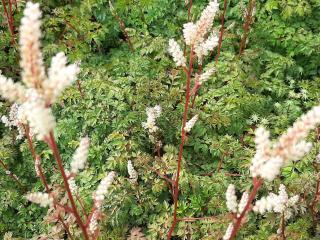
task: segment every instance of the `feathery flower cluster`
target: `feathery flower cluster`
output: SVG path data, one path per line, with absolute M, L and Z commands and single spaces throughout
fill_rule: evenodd
M 0 94 L 5 98 L 12 102 L 22 103 L 25 99 L 26 90 L 25 89 L 20 83 L 14 83 L 13 80 L 2 75 L 1 70 L 0 73 Z
M 267 212 L 284 213 L 285 220 L 290 219 L 293 213 L 292 210 L 295 206 L 299 199 L 299 196 L 297 195 L 294 196 L 289 198 L 287 192 L 286 193 L 286 188 L 282 183 L 279 188 L 279 194 L 277 195 L 273 193 L 271 193 L 266 197 L 262 197 L 260 200 L 256 201 L 254 208 L 253 206 L 253 211 L 257 213 L 263 214 Z
M 41 12 L 38 4 L 28 2 L 24 11 L 24 16 L 21 21 L 20 34 L 20 50 L 21 60 L 20 64 L 22 68 L 22 80 L 26 86 L 13 82 L 12 80 L 5 77 L 0 74 L 0 94 L 9 101 L 21 104 L 23 111 L 20 120 L 26 117 L 32 130 L 36 134 L 38 139 L 42 140 L 52 131 L 55 126 L 55 121 L 50 108 L 51 104 L 54 103 L 63 90 L 74 81 L 79 70 L 76 64 L 66 66 L 67 59 L 61 52 L 53 58 L 51 66 L 49 70 L 49 77 L 46 76 L 42 57 L 40 40 L 41 36 L 40 25 Z
M 186 66 L 186 58 L 185 58 L 181 49 L 179 45 L 174 39 L 170 39 L 169 42 L 169 52 L 173 58 L 177 66 L 182 66 L 182 67 Z
M 40 158 L 38 155 L 35 160 L 35 170 L 38 177 L 40 177 L 40 167 L 41 161 L 40 163 Z
M 195 24 L 190 22 L 191 23 L 184 24 L 183 34 L 184 34 L 185 41 L 187 45 L 196 45 L 203 42 L 204 41 L 204 37 L 211 29 L 213 24 L 213 20 L 219 8 L 219 4 L 218 4 L 217 0 L 210 1 L 208 5 L 203 11 L 200 17 L 200 18 Z
M 36 99 L 35 99 L 25 102 L 23 105 L 24 110 L 25 108 L 25 113 L 29 122 L 29 125 L 33 132 L 37 137 L 38 140 L 43 140 L 54 129 L 56 125 L 55 118 L 53 115 L 51 108 L 47 108 L 44 101 L 40 98 Z
M 184 131 L 187 133 L 189 133 L 194 126 L 196 122 L 198 119 L 198 114 L 194 116 L 186 123 L 186 124 L 184 128 Z
M 257 128 L 255 135 L 256 152 L 251 165 L 250 170 L 253 177 L 259 176 L 271 182 L 280 172 L 281 167 L 288 161 L 296 161 L 300 159 L 311 150 L 312 144 L 303 140 L 308 135 L 309 131 L 317 126 L 320 122 L 320 106 L 313 108 L 294 123 L 279 139 L 277 143 L 271 144 L 269 137 L 270 133 L 262 127 Z
M 20 54 L 21 58 L 20 65 L 23 70 L 22 73 L 22 79 L 26 86 L 32 88 L 41 88 L 42 83 L 45 78 L 45 70 L 43 64 L 42 53 L 40 49 L 41 47 L 40 41 L 41 35 L 41 31 L 40 29 L 41 25 L 41 21 L 40 19 L 42 15 L 38 3 L 34 4 L 31 2 L 27 2 L 26 7 L 24 10 L 24 16 L 21 21 L 20 30 L 20 42 L 19 40 L 20 48 Z
M 162 110 L 160 105 L 156 105 L 155 107 L 150 107 L 146 109 L 147 117 L 147 121 L 142 123 L 143 128 L 147 129 L 149 132 L 150 133 L 155 133 L 158 129 L 158 127 L 156 125 L 156 119 L 160 117 L 161 113 Z
M 98 221 L 99 213 L 98 211 L 94 211 L 90 219 L 89 228 L 89 232 L 92 234 L 96 233 L 95 232 L 98 228 Z
M 245 208 L 246 204 L 247 205 L 249 197 L 249 195 L 247 191 L 246 191 L 243 193 L 238 206 L 238 216 L 242 213 Z
M 233 223 L 230 223 L 228 226 L 228 227 L 224 236 L 223 235 L 223 240 L 229 240 L 233 230 Z
M 203 42 L 195 46 L 195 52 L 198 58 L 198 62 L 201 64 L 203 60 L 203 58 L 209 54 L 218 44 L 219 38 L 215 33 L 214 35 L 214 33 L 210 35 L 208 39 L 207 39 Z
M 16 127 L 18 131 L 18 135 L 16 137 L 17 141 L 18 140 L 22 139 L 25 133 L 25 132 L 22 126 L 21 127 L 21 123 L 25 123 L 25 120 L 20 117 L 22 117 L 23 107 L 15 103 L 10 107 L 9 117 L 8 115 L 8 117 L 4 115 L 1 117 L 1 121 L 5 124 L 5 126 L 11 129 L 12 127 Z
M 214 67 L 212 67 L 210 68 L 200 75 L 199 79 L 199 83 L 201 86 L 204 82 L 208 81 L 208 80 L 213 74 L 216 70 Z
M 84 168 L 87 161 L 89 150 L 89 142 L 90 142 L 88 137 L 85 137 L 80 140 L 80 142 L 79 146 L 76 150 L 73 156 L 73 159 L 70 165 L 71 165 L 71 173 L 77 174 L 78 172 Z
M 229 185 L 226 192 L 226 201 L 227 207 L 230 212 L 235 213 L 237 212 L 237 207 L 238 207 L 236 194 L 235 191 L 235 186 L 233 184 L 229 184 Z
M 105 196 L 108 192 L 108 190 L 113 182 L 115 177 L 116 177 L 116 173 L 112 171 L 110 172 L 109 172 L 107 176 L 102 179 L 97 189 L 93 195 L 94 205 L 94 209 L 89 221 L 89 230 L 92 235 L 97 229 L 98 227 L 98 220 L 101 210 L 102 204 L 105 198 Z
M 35 193 L 30 193 L 26 195 L 27 200 L 38 204 L 43 207 L 51 206 L 53 203 L 53 199 L 46 193 L 37 192 Z
M 131 183 L 136 184 L 138 179 L 138 173 L 135 169 L 133 165 L 131 160 L 129 160 L 127 166 L 127 168 L 130 180 Z
M 100 209 L 102 203 L 105 198 L 105 196 L 107 193 L 109 188 L 113 182 L 116 175 L 116 173 L 112 171 L 106 176 L 106 177 L 102 179 L 96 191 L 93 195 L 93 198 L 95 202 L 95 207 L 99 209 Z
M 238 205 L 237 200 L 235 189 L 235 187 L 233 184 L 229 184 L 229 185 L 226 192 L 226 202 L 228 210 L 233 213 L 237 213 L 237 216 L 239 216 L 245 208 L 245 207 L 247 204 L 249 196 L 247 191 L 246 193 L 246 191 L 243 193 L 239 203 Z
M 75 179 L 74 177 L 70 177 L 68 180 L 68 182 L 71 192 L 74 194 L 77 192 L 78 188 L 76 184 Z
M 67 65 L 67 58 L 63 52 L 59 52 L 52 59 L 51 65 L 48 71 L 48 77 L 43 83 L 44 94 L 46 97 L 48 102 L 55 102 L 60 95 L 63 90 L 69 86 L 75 81 L 80 70 L 78 63 Z
M 213 31 L 206 40 L 205 37 L 212 29 L 213 24 L 213 20 L 216 14 L 219 9 L 219 5 L 217 0 L 211 0 L 208 5 L 201 14 L 200 19 L 196 23 L 190 22 L 183 25 L 183 33 L 185 44 L 194 47 L 194 50 L 198 58 L 198 62 L 201 64 L 204 57 L 208 55 L 210 51 L 212 51 L 218 44 L 219 39 L 217 34 Z M 176 62 L 177 66 L 185 66 L 186 60 L 179 46 L 172 38 L 169 42 L 169 51 L 173 57 L 175 62 Z
M 194 115 L 187 123 L 186 121 L 186 126 L 184 127 L 184 131 L 187 133 L 191 131 L 191 130 L 198 120 L 199 116 L 197 113 L 196 115 Z

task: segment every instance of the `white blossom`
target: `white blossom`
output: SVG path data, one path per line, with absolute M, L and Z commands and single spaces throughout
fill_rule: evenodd
M 156 119 L 161 116 L 160 115 L 162 110 L 160 105 L 156 105 L 155 107 L 150 107 L 146 109 L 147 117 L 147 121 L 142 123 L 142 126 L 150 132 L 148 133 L 155 133 L 158 129 L 158 127 L 156 125 Z
M 108 192 L 108 190 L 113 182 L 116 175 L 116 173 L 112 171 L 107 175 L 107 176 L 102 179 L 97 189 L 93 195 L 93 199 L 95 200 L 95 204 L 97 208 L 100 208 L 102 203 L 105 198 L 105 196 Z
M 98 217 L 99 213 L 98 211 L 94 211 L 91 218 L 90 217 L 89 230 L 91 234 L 94 234 L 98 227 Z
M 90 142 L 88 137 L 85 137 L 80 140 L 80 142 L 79 146 L 76 150 L 73 156 L 73 158 L 71 164 L 71 172 L 75 174 L 79 173 L 78 172 L 84 168 L 87 161 L 89 150 L 89 142 Z
M 185 125 L 184 130 L 186 133 L 189 133 L 195 124 L 198 119 L 198 115 L 193 116 Z
M 263 197 L 259 200 L 257 200 L 254 207 L 253 206 L 253 211 L 258 213 L 263 214 L 267 212 L 273 212 L 281 214 L 284 214 L 284 216 L 286 220 L 290 218 L 291 217 L 293 213 L 292 211 L 299 199 L 299 196 L 297 195 L 294 196 L 289 198 L 284 185 L 282 183 L 279 188 L 279 194 L 277 195 L 273 193 L 269 193 L 268 197 Z
M 285 133 L 281 135 L 276 143 L 272 144 L 269 139 L 269 132 L 262 127 L 258 128 L 255 133 L 256 152 L 251 164 L 250 169 L 252 176 L 256 177 L 260 176 L 268 181 L 272 181 L 280 172 L 281 168 L 289 161 L 296 161 L 300 159 L 311 150 L 312 145 L 303 139 L 307 136 L 310 130 L 315 128 L 320 122 L 320 107 L 318 106 L 312 109 L 304 115 L 301 116 Z
M 213 74 L 216 70 L 214 67 L 212 67 L 210 68 L 200 75 L 199 79 L 199 83 L 200 85 L 207 81 L 208 81 L 208 80 Z
M 131 183 L 135 183 L 133 184 L 137 183 L 138 177 L 138 173 L 135 169 L 133 165 L 131 160 L 129 160 L 127 166 L 128 173 L 130 178 Z
M 241 199 L 238 206 L 238 216 L 242 213 L 245 208 L 245 207 L 248 202 L 249 195 L 247 191 L 245 191 L 242 195 Z
M 186 66 L 186 58 L 185 58 L 181 49 L 179 45 L 174 39 L 170 39 L 169 42 L 169 52 L 173 58 L 177 66 L 182 66 L 182 67 Z
M 208 39 L 195 46 L 195 52 L 198 58 L 199 63 L 201 63 L 204 57 L 208 55 L 218 44 L 219 37 L 215 34 L 211 34 Z
M 11 129 L 13 127 L 14 127 L 18 130 L 18 134 L 16 137 L 17 141 L 18 140 L 22 139 L 25 133 L 25 132 L 22 126 L 21 127 L 22 122 L 23 124 L 27 123 L 25 119 L 22 119 L 23 113 L 22 115 L 23 110 L 23 106 L 16 103 L 14 103 L 10 108 L 9 116 L 3 116 L 2 115 L 1 120 L 5 125 L 5 126 Z
M 71 85 L 76 79 L 80 69 L 77 63 L 67 65 L 67 58 L 63 52 L 56 54 L 52 59 L 51 65 L 48 71 L 48 77 L 43 83 L 43 87 L 45 91 L 45 95 L 47 99 L 47 101 L 51 103 L 55 102 L 57 98 L 65 88 Z
M 35 203 L 39 204 L 40 206 L 45 207 L 49 206 L 53 204 L 53 199 L 46 193 L 37 192 L 35 193 L 30 193 L 26 195 L 27 200 L 32 202 Z
M 231 223 L 229 224 L 224 236 L 223 235 L 223 240 L 229 240 L 230 237 L 232 233 L 233 229 L 233 224 Z
M 78 188 L 75 181 L 74 177 L 70 177 L 68 180 L 69 187 L 72 193 L 75 194 L 77 192 Z
M 214 1 L 210 1 L 206 8 L 205 8 L 201 14 L 200 18 L 195 24 L 191 22 L 184 24 L 183 29 L 183 33 L 186 45 L 196 45 L 201 43 L 204 41 L 204 37 L 211 29 L 213 24 L 213 20 L 217 11 L 218 11 L 219 7 L 217 0 L 212 0 Z
M 41 88 L 43 80 L 45 79 L 45 72 L 43 64 L 42 54 L 40 49 L 40 45 L 41 31 L 40 32 L 41 23 L 40 19 L 42 15 L 39 7 L 39 3 L 27 2 L 26 7 L 24 10 L 24 16 L 21 20 L 20 33 L 20 51 L 21 59 L 20 64 L 22 68 L 22 79 L 25 84 L 29 87 L 36 88 Z
M 20 103 L 24 101 L 26 92 L 26 90 L 22 85 L 18 83 L 14 83 L 12 79 L 4 77 L 1 73 L 1 70 L 0 72 L 0 93 L 2 97 L 12 102 L 16 102 Z
M 235 192 L 235 186 L 233 184 L 229 184 L 229 185 L 226 192 L 226 201 L 227 207 L 230 212 L 236 213 L 237 211 L 238 204 L 237 203 L 237 198 Z
M 197 27 L 194 23 L 190 22 L 183 25 L 183 34 L 185 42 L 187 45 L 191 45 L 195 42 L 197 31 Z
M 44 102 L 40 99 L 32 101 L 28 101 L 23 104 L 24 109 L 25 109 L 27 117 L 30 127 L 39 140 L 43 140 L 54 129 L 56 124 L 51 108 L 46 107 Z

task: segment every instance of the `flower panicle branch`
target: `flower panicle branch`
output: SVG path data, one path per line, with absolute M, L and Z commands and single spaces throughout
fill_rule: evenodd
M 291 161 L 296 161 L 300 159 L 304 156 L 311 150 L 312 144 L 305 141 L 305 139 L 311 130 L 317 127 L 320 122 L 320 106 L 316 106 L 300 117 L 286 132 L 281 135 L 275 143 L 272 143 L 270 139 L 270 133 L 262 127 L 257 128 L 255 132 L 255 136 L 256 152 L 251 162 L 250 171 L 253 178 L 253 187 L 249 195 L 247 203 L 240 214 L 236 215 L 232 224 L 232 232 L 229 226 L 226 232 L 227 238 L 229 240 L 234 239 L 241 226 L 243 219 L 250 210 L 250 206 L 254 199 L 264 180 L 268 181 L 272 181 L 280 174 L 281 168 Z M 274 209 L 279 212 L 274 206 L 270 205 L 270 198 L 275 197 L 275 195 L 271 195 L 265 199 L 258 200 L 254 210 L 263 213 L 263 212 Z M 285 199 L 287 199 L 284 186 L 280 186 L 280 198 Z M 293 197 L 290 201 L 293 205 L 298 200 L 297 197 Z M 283 217 L 286 218 L 286 213 Z

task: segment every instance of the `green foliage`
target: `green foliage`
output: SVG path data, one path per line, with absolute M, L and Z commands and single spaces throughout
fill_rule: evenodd
M 133 227 L 140 227 L 148 239 L 165 239 L 172 220 L 172 197 L 166 183 L 151 168 L 158 170 L 172 176 L 175 171 L 179 143 L 185 81 L 183 72 L 175 68 L 167 52 L 168 38 L 182 39 L 181 27 L 187 20 L 187 9 L 183 1 L 157 0 L 121 0 L 113 2 L 116 11 L 125 24 L 136 52 L 131 52 L 125 40 L 118 23 L 111 13 L 108 0 L 91 0 L 87 1 L 40 1 L 44 12 L 44 54 L 49 57 L 60 51 L 65 51 L 72 61 L 81 60 L 80 81 L 84 96 L 80 94 L 76 86 L 71 87 L 64 93 L 54 111 L 58 124 L 56 134 L 65 166 L 69 166 L 70 160 L 81 136 L 88 135 L 91 140 L 89 166 L 76 181 L 88 212 L 91 205 L 91 194 L 104 176 L 105 171 L 114 170 L 119 174 L 105 205 L 101 239 L 125 239 Z M 320 83 L 319 72 L 319 35 L 320 1 L 269 0 L 257 2 L 255 15 L 244 56 L 238 57 L 238 45 L 242 32 L 243 17 L 242 6 L 248 2 L 231 0 L 229 4 L 226 19 L 226 32 L 216 73 L 200 90 L 191 114 L 200 114 L 199 120 L 187 140 L 184 153 L 180 186 L 181 190 L 178 212 L 179 217 L 198 217 L 213 216 L 217 218 L 191 222 L 180 222 L 175 232 L 175 239 L 220 239 L 224 234 L 229 218 L 225 204 L 225 192 L 229 183 L 235 183 L 241 191 L 250 188 L 249 165 L 254 152 L 253 132 L 259 124 L 270 128 L 273 137 L 279 136 L 305 111 L 318 103 Z M 27 202 L 21 196 L 27 191 L 43 190 L 40 181 L 36 178 L 33 161 L 26 142 L 12 140 L 15 133 L 0 124 L 0 157 L 20 179 L 27 189 L 20 189 L 0 168 L 0 237 L 10 231 L 16 237 L 27 239 L 48 231 L 50 225 L 43 220 L 47 211 Z M 305 194 L 308 202 L 314 193 L 316 175 L 312 166 L 319 147 L 318 141 L 313 151 L 305 158 L 284 168 L 280 178 L 286 185 L 291 194 Z M 264 217 L 251 214 L 238 239 L 275 239 L 280 220 L 273 214 Z M 19 71 L 17 46 L 10 46 L 10 36 L 5 25 L 1 25 L 0 54 L 0 70 L 17 80 Z M 164 110 L 157 123 L 161 131 L 161 139 L 164 144 L 159 158 L 142 125 L 146 118 L 145 108 L 159 103 Z M 298 214 L 287 223 L 288 239 L 315 239 L 312 222 L 307 212 Z M 51 152 L 42 143 L 37 143 L 37 150 L 43 161 L 46 174 L 54 184 L 61 184 L 61 178 L 56 169 Z M 127 161 L 131 159 L 140 177 L 136 186 L 128 181 Z M 192 11 L 192 19 L 196 19 L 207 2 L 195 1 Z M 262 190 L 259 196 L 276 189 L 280 179 L 275 185 L 267 184 Z M 8 105 L 1 102 L 0 115 L 8 113 Z M 16 11 L 15 20 L 17 25 L 23 8 Z M 214 54 L 206 60 L 213 66 Z M 310 139 L 316 138 L 312 133 Z

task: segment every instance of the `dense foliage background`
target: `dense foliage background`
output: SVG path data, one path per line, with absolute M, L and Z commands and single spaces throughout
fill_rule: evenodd
M 141 235 L 140 239 L 165 239 L 171 220 L 172 200 L 166 184 L 150 168 L 165 169 L 168 174 L 174 174 L 180 137 L 180 129 L 183 107 L 184 73 L 175 67 L 167 51 L 169 38 L 182 39 L 182 25 L 189 20 L 185 1 L 159 0 L 118 0 L 113 3 L 115 10 L 124 23 L 134 49 L 131 51 L 117 20 L 111 12 L 108 0 L 66 1 L 40 1 L 44 17 L 43 30 L 44 34 L 43 45 L 46 60 L 59 51 L 64 51 L 72 62 L 81 61 L 80 81 L 83 94 L 75 86 L 67 90 L 61 100 L 61 104 L 54 107 L 54 112 L 58 122 L 56 133 L 63 158 L 68 163 L 78 143 L 78 139 L 87 134 L 91 140 L 89 168 L 81 174 L 77 181 L 86 205 L 90 209 L 91 194 L 106 170 L 115 170 L 119 175 L 104 210 L 105 216 L 101 239 L 126 239 L 132 229 Z M 287 129 L 295 119 L 311 107 L 319 103 L 320 75 L 320 0 L 264 0 L 256 1 L 255 13 L 244 53 L 239 56 L 239 44 L 243 31 L 244 11 L 248 1 L 230 0 L 226 14 L 225 33 L 216 74 L 201 88 L 192 112 L 200 114 L 200 118 L 188 139 L 185 147 L 178 214 L 182 217 L 216 216 L 212 219 L 179 223 L 175 233 L 175 239 L 221 239 L 230 220 L 225 204 L 225 192 L 229 183 L 235 183 L 241 191 L 250 185 L 250 177 L 248 167 L 254 150 L 253 131 L 258 125 L 265 125 L 275 137 Z M 50 227 L 49 222 L 43 220 L 46 210 L 29 203 L 21 196 L 27 192 L 41 190 L 42 186 L 35 174 L 34 163 L 25 140 L 14 140 L 17 133 L 0 124 L 0 157 L 19 178 L 25 187 L 20 188 L 0 168 L 0 236 L 9 236 L 10 231 L 15 238 L 27 239 L 47 232 Z M 317 174 L 316 156 L 320 145 L 316 143 L 311 154 L 298 162 L 287 166 L 274 184 L 266 184 L 260 194 L 277 190 L 280 182 L 285 184 L 290 195 L 299 194 L 305 201 L 301 201 L 299 211 L 287 224 L 287 239 L 320 239 L 320 225 L 313 223 L 305 203 L 313 196 Z M 17 46 L 12 43 L 5 16 L 0 15 L 0 70 L 15 80 L 19 79 L 19 54 Z M 265 217 L 250 215 L 248 222 L 238 235 L 238 239 L 275 239 L 280 220 L 273 213 Z M 158 122 L 164 146 L 161 150 L 161 159 L 155 155 L 154 148 L 141 124 L 146 118 L 145 108 L 159 103 L 164 110 Z M 50 152 L 41 142 L 36 147 L 42 158 L 47 175 L 53 182 L 62 183 Z M 131 160 L 139 174 L 138 185 L 133 185 L 128 181 L 127 160 Z M 208 1 L 194 0 L 191 15 L 192 19 L 196 19 Z M 19 3 L 18 9 L 14 9 L 14 25 L 18 28 L 24 3 Z M 0 116 L 8 113 L 10 104 L 0 101 Z M 207 60 L 208 66 L 215 65 L 215 51 Z M 220 21 L 217 17 L 215 26 L 220 29 Z M 316 132 L 309 137 L 319 140 Z

